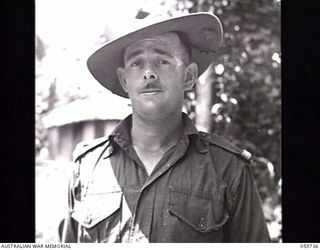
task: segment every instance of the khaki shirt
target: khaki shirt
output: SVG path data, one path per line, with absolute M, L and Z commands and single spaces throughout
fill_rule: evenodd
M 270 241 L 259 197 L 250 166 L 250 154 L 238 148 L 218 135 L 211 135 L 197 131 L 190 119 L 184 114 L 184 128 L 180 141 L 173 147 L 167 151 L 149 176 L 131 144 L 130 139 L 131 115 L 122 121 L 110 136 L 78 145 L 74 155 L 76 165 L 69 185 L 69 212 L 60 228 L 60 237 L 62 242 L 266 242 Z

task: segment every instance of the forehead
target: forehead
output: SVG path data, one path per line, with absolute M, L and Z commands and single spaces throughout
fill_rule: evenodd
M 159 47 L 166 48 L 169 53 L 170 50 L 174 51 L 178 51 L 176 52 L 183 50 L 183 45 L 180 40 L 179 36 L 174 32 L 170 32 L 149 38 L 142 39 L 135 43 L 129 46 L 125 49 L 124 53 L 125 59 L 127 55 L 136 50 Z

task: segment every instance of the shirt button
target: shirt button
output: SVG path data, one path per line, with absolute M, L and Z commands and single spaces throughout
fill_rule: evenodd
M 206 226 L 205 224 L 205 220 L 203 217 L 200 219 L 200 223 L 199 226 L 202 231 L 205 230 Z
M 90 224 L 92 222 L 92 218 L 88 216 L 86 219 L 86 224 Z

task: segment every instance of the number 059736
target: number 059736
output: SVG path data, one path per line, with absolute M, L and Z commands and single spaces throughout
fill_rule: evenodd
M 302 243 L 304 244 L 300 244 L 300 248 L 306 249 L 310 248 L 308 249 L 314 248 L 312 249 L 317 249 L 318 248 L 318 244 L 310 243 Z

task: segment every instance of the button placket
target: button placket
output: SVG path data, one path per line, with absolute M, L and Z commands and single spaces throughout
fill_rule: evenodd
M 129 242 L 133 242 L 134 238 L 135 230 L 134 221 L 134 217 L 136 216 L 133 216 L 132 223 L 131 224 L 129 238 Z
M 167 226 L 167 222 L 169 213 L 169 209 L 166 209 L 166 211 L 163 224 L 162 224 L 165 228 Z

